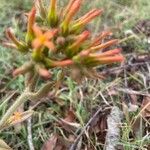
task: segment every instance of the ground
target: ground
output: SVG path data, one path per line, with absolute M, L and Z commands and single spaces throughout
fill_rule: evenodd
M 35 150 L 39 150 L 43 146 L 43 150 L 47 150 L 46 145 L 56 144 L 61 148 L 67 149 L 76 140 L 78 133 L 80 133 L 88 123 L 91 118 L 93 118 L 90 126 L 78 141 L 78 146 L 82 149 L 95 150 L 104 149 L 106 131 L 108 127 L 107 122 L 108 115 L 111 113 L 111 109 L 115 106 L 119 108 L 121 112 L 120 134 L 119 141 L 117 148 L 123 150 L 148 150 L 148 146 L 150 143 L 150 137 L 149 133 L 150 124 L 149 119 L 150 115 L 149 111 L 150 95 L 150 44 L 148 39 L 150 35 L 149 31 L 150 25 L 150 0 L 95 0 L 91 1 L 87 0 L 82 9 L 81 14 L 94 7 L 105 9 L 103 15 L 91 23 L 88 27 L 95 35 L 100 31 L 104 29 L 112 30 L 114 34 L 113 37 L 120 39 L 119 47 L 123 48 L 123 53 L 126 59 L 122 64 L 117 64 L 99 67 L 97 69 L 99 73 L 105 77 L 105 79 L 87 79 L 82 82 L 82 84 L 77 83 L 68 77 L 65 81 L 61 89 L 59 89 L 56 97 L 49 96 L 43 100 L 33 105 L 34 112 L 32 116 L 32 139 Z M 24 75 L 13 79 L 12 72 L 13 69 L 23 64 L 25 58 L 14 50 L 4 47 L 2 42 L 6 40 L 5 33 L 6 28 L 13 27 L 15 32 L 19 37 L 23 36 L 20 31 L 25 30 L 26 18 L 23 14 L 29 11 L 32 5 L 31 0 L 13 0 L 8 3 L 6 0 L 1 0 L 0 5 L 0 73 L 0 115 L 1 117 L 24 89 Z M 27 139 L 29 135 L 29 131 L 27 128 L 28 124 L 25 120 L 19 128 L 17 126 L 6 129 L 2 132 L 0 132 L 0 139 L 5 141 L 13 150 L 29 150 L 29 142 Z M 100 109 L 102 109 L 94 119 L 93 115 Z M 65 0 L 59 2 L 61 6 L 66 2 Z M 26 111 L 29 104 L 27 102 L 24 107 Z M 67 124 L 64 120 L 68 120 Z M 49 139 L 48 143 L 45 142 Z

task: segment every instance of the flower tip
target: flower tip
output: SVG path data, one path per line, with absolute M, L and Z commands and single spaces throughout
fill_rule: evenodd
M 94 13 L 93 12 L 93 16 L 95 16 L 95 17 L 100 15 L 105 11 L 102 9 L 96 9 Z
M 83 34 L 86 38 L 87 37 L 90 35 L 90 31 L 87 30 L 83 32 Z
M 52 75 L 51 74 L 47 69 L 43 68 L 39 68 L 38 71 L 39 75 L 45 79 L 50 79 Z
M 31 10 L 32 13 L 35 13 L 36 11 L 36 7 L 34 5 Z
M 120 55 L 120 59 L 122 63 L 123 62 L 125 61 L 125 57 L 122 55 Z
M 125 57 L 121 54 L 119 55 L 114 56 L 114 62 L 124 62 L 125 61 Z
M 11 29 L 10 27 L 6 29 L 5 34 L 6 32 L 6 36 L 8 39 L 12 39 L 11 38 L 13 34 L 13 32 L 12 27 Z
M 28 14 L 28 25 L 31 29 L 35 21 L 36 9 L 34 5 L 31 10 Z
M 14 70 L 12 74 L 14 78 L 15 77 L 19 75 L 22 74 L 23 74 L 24 71 L 22 69 L 18 68 Z

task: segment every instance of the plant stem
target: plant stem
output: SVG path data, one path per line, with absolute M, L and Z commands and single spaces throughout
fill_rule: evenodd
M 27 88 L 14 103 L 7 111 L 4 115 L 0 121 L 0 130 L 2 130 L 2 128 L 6 125 L 7 121 L 12 114 L 13 116 L 13 114 L 17 109 L 18 107 L 28 100 L 37 100 L 42 98 L 45 97 L 52 88 L 54 85 L 54 83 L 50 82 L 46 84 L 40 89 L 35 93 L 31 92 L 30 93 L 28 88 Z

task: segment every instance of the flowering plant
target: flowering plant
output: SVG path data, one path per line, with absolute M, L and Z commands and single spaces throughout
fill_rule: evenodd
M 30 61 L 26 63 L 21 67 L 14 70 L 13 75 L 25 74 L 27 75 L 26 88 L 25 92 L 23 93 L 9 109 L 3 117 L 0 122 L 0 128 L 5 127 L 4 126 L 11 115 L 15 112 L 17 108 L 27 100 L 30 99 L 30 100 L 39 99 L 46 95 L 51 88 L 53 87 L 51 82 L 49 82 L 36 92 L 35 91 L 35 82 L 38 76 L 45 77 L 43 78 L 49 79 L 51 76 L 50 70 L 53 68 L 61 68 L 68 67 L 72 70 L 77 67 L 85 76 L 88 71 L 87 70 L 93 69 L 97 66 L 104 64 L 107 64 L 124 61 L 124 57 L 120 54 L 121 50 L 117 48 L 118 49 L 110 49 L 109 47 L 115 44 L 119 41 L 115 39 L 105 42 L 103 42 L 105 38 L 112 33 L 108 31 L 104 31 L 97 36 L 93 39 L 91 35 L 91 32 L 86 29 L 86 25 L 93 19 L 98 16 L 102 14 L 103 10 L 93 9 L 80 18 L 76 19 L 75 16 L 81 6 L 82 0 L 70 0 L 67 6 L 63 9 L 57 9 L 57 0 L 51 0 L 49 8 L 45 8 L 41 0 L 37 0 L 31 10 L 27 15 L 28 19 L 27 25 L 27 29 L 24 40 L 18 40 L 15 36 L 10 28 L 6 31 L 8 37 L 11 42 L 5 43 L 8 45 L 16 49 L 21 53 L 28 54 Z

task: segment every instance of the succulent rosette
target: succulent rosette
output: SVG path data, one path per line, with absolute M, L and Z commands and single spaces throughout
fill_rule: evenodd
M 78 68 L 82 70 L 91 69 L 102 64 L 107 64 L 124 61 L 124 57 L 120 54 L 121 50 L 117 48 L 118 49 L 111 49 L 110 47 L 118 43 L 118 39 L 113 39 L 109 41 L 105 42 L 105 38 L 112 33 L 108 31 L 104 31 L 97 36 L 93 39 L 90 31 L 86 30 L 86 25 L 92 20 L 96 17 L 102 14 L 103 10 L 93 9 L 81 17 L 75 20 L 75 16 L 79 9 L 82 3 L 82 0 L 70 0 L 67 6 L 63 9 L 58 9 L 57 4 L 57 0 L 51 0 L 49 8 L 44 7 L 43 3 L 39 0 L 37 0 L 34 5 L 30 12 L 27 14 L 28 18 L 27 28 L 26 35 L 24 40 L 18 40 L 13 33 L 11 29 L 7 29 L 7 36 L 12 43 L 7 43 L 17 50 L 22 53 L 29 53 L 30 61 L 26 63 L 22 66 L 14 71 L 14 75 L 24 74 L 34 69 L 42 76 L 46 77 L 50 76 L 48 70 L 52 68 L 59 67 L 74 67 Z

